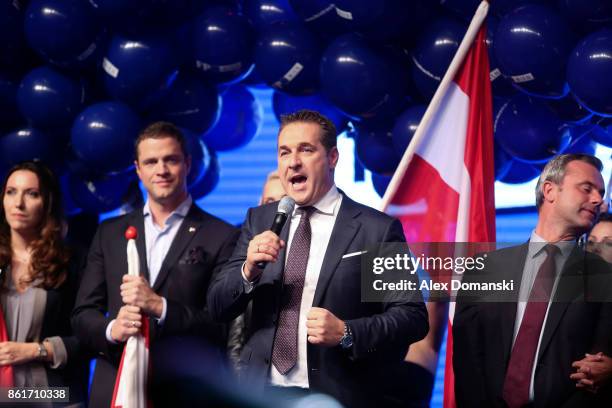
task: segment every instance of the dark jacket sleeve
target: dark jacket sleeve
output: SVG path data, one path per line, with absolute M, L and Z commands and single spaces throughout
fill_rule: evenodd
M 106 338 L 106 328 L 113 318 L 107 316 L 107 289 L 104 266 L 104 255 L 102 245 L 105 226 L 103 223 L 98 229 L 93 239 L 88 255 L 80 286 L 77 295 L 74 309 L 72 315 L 72 325 L 76 335 L 84 345 L 99 355 L 109 356 L 116 353 L 119 347 L 108 342 Z
M 346 322 L 353 333 L 354 344 L 352 348 L 352 358 L 357 359 L 364 357 L 379 358 L 386 356 L 394 360 L 403 359 L 408 349 L 409 345 L 424 338 L 429 330 L 427 311 L 419 291 L 407 296 L 402 295 L 390 297 L 387 301 L 382 303 L 380 313 L 365 317 L 350 320 Z M 394 218 L 388 225 L 381 241 L 385 243 L 406 243 L 401 223 Z
M 241 233 L 233 253 L 231 257 L 220 273 L 212 282 L 208 294 L 208 306 L 213 319 L 220 322 L 229 322 L 233 320 L 245 310 L 253 292 L 249 294 L 245 293 L 241 270 L 243 264 L 246 260 L 247 249 L 250 241 L 255 234 L 252 229 L 253 217 L 252 209 L 249 209 L 245 222 L 243 224 Z

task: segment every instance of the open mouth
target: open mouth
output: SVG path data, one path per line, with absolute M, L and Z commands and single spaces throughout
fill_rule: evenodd
M 293 175 L 289 180 L 293 189 L 298 189 L 304 186 L 308 177 L 301 175 Z

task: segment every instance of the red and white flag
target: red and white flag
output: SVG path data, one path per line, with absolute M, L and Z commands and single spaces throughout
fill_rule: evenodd
M 397 169 L 383 198 L 382 209 L 401 220 L 408 242 L 495 242 L 495 222 L 492 101 L 489 74 L 489 65 L 486 44 L 486 28 L 483 23 L 488 10 L 488 3 L 484 0 L 477 10 L 462 42 L 422 119 L 420 124 Z M 448 329 L 445 381 L 444 408 L 455 408 L 452 360 L 452 331 Z M 450 304 L 449 321 L 451 325 L 454 312 L 454 304 Z
M 117 375 L 111 404 L 111 408 L 147 408 L 147 385 L 149 362 L 149 333 L 148 319 L 143 316 L 142 321 L 142 332 L 129 338 L 123 351 L 121 360 Z M 128 274 L 134 276 L 139 276 L 140 272 L 139 258 L 135 242 L 137 232 L 134 227 L 129 227 L 126 231 L 125 236 L 128 241 L 127 246 Z

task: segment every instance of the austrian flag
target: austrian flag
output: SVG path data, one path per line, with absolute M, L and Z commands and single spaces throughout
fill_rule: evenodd
M 483 23 L 488 10 L 488 3 L 483 1 L 476 12 L 461 44 L 424 115 L 418 128 L 399 165 L 383 198 L 382 210 L 396 217 L 402 222 L 408 243 L 431 242 L 495 242 L 495 221 L 492 100 L 489 75 L 489 65 L 486 44 L 486 28 Z M 452 367 L 452 330 L 448 330 L 444 408 L 454 407 L 454 379 Z M 449 321 L 451 326 L 455 305 L 450 304 Z

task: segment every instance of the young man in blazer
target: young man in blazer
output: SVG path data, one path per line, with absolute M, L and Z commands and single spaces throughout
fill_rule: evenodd
M 296 206 L 279 236 L 269 230 L 278 208 L 278 201 L 249 210 L 234 254 L 212 285 L 208 297 L 209 309 L 216 320 L 226 322 L 238 316 L 252 299 L 251 334 L 241 353 L 241 363 L 245 368 L 241 377 L 256 390 L 283 391 L 294 394 L 306 394 L 312 391 L 327 393 L 347 406 L 368 406 L 379 400 L 382 392 L 379 376 L 389 364 L 400 364 L 410 344 L 423 338 L 428 331 L 427 312 L 420 297 L 415 301 L 397 299 L 385 302 L 361 302 L 361 254 L 367 247 L 385 242 L 405 243 L 402 227 L 397 220 L 366 206 L 356 203 L 335 187 L 334 170 L 338 160 L 335 126 L 319 112 L 303 110 L 282 118 L 278 139 L 278 173 L 287 195 L 295 200 Z M 268 262 L 264 269 L 257 266 L 258 262 Z
M 89 407 L 109 407 L 122 351 L 126 341 L 141 330 L 141 317 L 146 316 L 149 320 L 152 348 L 159 339 L 190 337 L 203 340 L 212 346 L 220 349 L 225 347 L 226 335 L 225 327 L 212 321 L 206 306 L 206 294 L 210 282 L 230 256 L 238 234 L 234 227 L 198 208 L 187 191 L 186 178 L 190 168 L 190 158 L 182 132 L 171 123 L 157 122 L 144 129 L 135 142 L 136 170 L 148 194 L 144 207 L 123 216 L 105 221 L 99 227 L 92 243 L 72 319 L 73 326 L 78 338 L 98 354 Z M 137 277 L 127 276 L 127 263 L 125 231 L 131 226 L 137 229 L 136 245 L 139 254 L 141 275 Z M 152 358 L 152 372 L 155 376 L 155 359 Z

